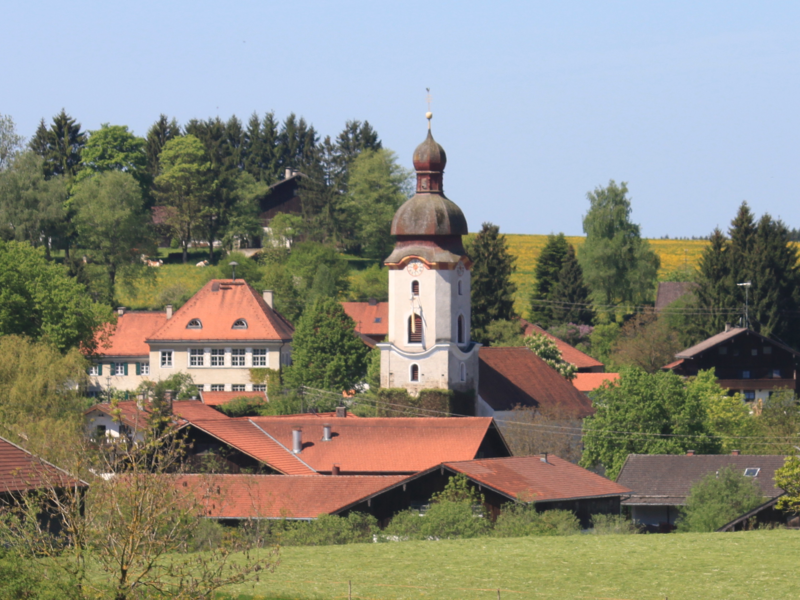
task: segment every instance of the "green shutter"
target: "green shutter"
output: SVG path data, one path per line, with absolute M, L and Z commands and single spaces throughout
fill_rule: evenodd
M 124 376 L 127 376 L 128 374 L 128 363 L 124 363 L 123 366 L 123 372 Z
M 136 376 L 141 375 L 141 364 L 140 362 L 136 362 L 135 364 L 136 368 Z
M 97 370 L 98 376 L 100 376 L 102 375 L 102 363 L 100 363 L 96 366 L 98 367 L 98 372 Z

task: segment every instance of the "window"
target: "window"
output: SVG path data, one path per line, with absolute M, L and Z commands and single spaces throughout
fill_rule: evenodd
M 758 350 L 757 348 L 753 348 L 752 350 L 751 348 L 751 355 L 753 356 L 757 356 L 758 354 Z
M 150 366 L 149 362 L 140 362 L 139 365 L 140 374 L 143 375 L 149 375 L 150 373 Z
M 211 384 L 210 389 L 211 387 L 210 391 L 215 392 L 221 392 L 225 391 L 224 386 L 225 388 L 224 384 Z
M 169 350 L 165 350 L 160 352 L 160 366 L 163 368 L 172 368 L 173 364 L 173 351 Z
M 231 349 L 231 366 L 236 367 L 245 367 L 245 356 L 246 352 L 245 349 Z
M 93 376 L 98 376 L 102 374 L 101 371 L 101 365 L 93 365 L 89 367 L 88 375 Z
M 419 281 L 415 280 L 413 282 L 412 280 L 411 288 L 412 296 L 419 296 L 419 291 L 420 287 L 419 285 Z
M 414 364 L 412 364 L 410 368 L 410 381 L 414 382 L 418 382 L 419 380 L 419 369 L 418 365 Z
M 380 317 L 375 317 L 374 322 L 375 323 L 380 323 L 382 322 L 382 318 Z
M 211 367 L 220 367 L 225 366 L 225 353 L 224 349 L 211 349 Z
M 267 354 L 268 352 L 266 348 L 254 348 L 252 352 L 252 367 L 267 367 Z
M 244 392 L 246 387 L 245 384 L 233 384 L 231 388 L 233 392 Z
M 290 353 L 282 353 L 281 356 L 281 364 L 284 366 L 291 366 L 292 364 L 292 357 Z
M 462 281 L 460 279 L 457 284 L 458 295 L 460 296 L 463 295 L 462 285 Z
M 766 355 L 771 355 L 772 353 L 772 347 L 770 346 L 764 346 L 763 349 L 763 354 Z
M 189 349 L 189 367 L 204 367 L 204 349 Z
M 462 362 L 460 365 L 460 381 L 465 383 L 466 379 L 466 367 L 465 363 Z
M 202 329 L 202 324 L 200 320 L 195 318 L 190 320 L 187 325 L 187 329 Z
M 718 354 L 721 355 L 727 355 L 728 353 L 728 347 L 726 346 L 719 346 L 718 349 Z
M 408 343 L 422 343 L 422 319 L 420 315 L 414 314 L 408 318 Z
M 776 379 L 780 379 L 781 377 L 781 370 L 779 369 L 773 369 L 772 372 L 772 377 Z
M 266 385 L 264 384 L 254 384 L 253 387 L 253 391 L 256 392 L 266 392 Z
M 742 379 L 749 379 L 751 376 L 751 372 L 748 370 L 743 370 L 741 375 Z
M 106 426 L 104 425 L 97 425 L 95 428 L 95 433 L 94 435 L 95 439 L 102 439 L 106 437 Z
M 459 315 L 457 321 L 457 344 L 465 344 L 465 321 L 463 315 Z
M 235 329 L 247 329 L 247 323 L 245 319 L 237 319 L 233 324 L 232 328 Z
M 123 376 L 127 375 L 127 363 L 121 363 L 112 363 L 112 374 L 116 376 Z
M 744 398 L 746 402 L 754 402 L 755 400 L 755 391 L 745 391 L 744 394 Z
M 760 471 L 760 468 L 746 468 L 744 472 L 744 476 L 749 477 L 756 477 Z

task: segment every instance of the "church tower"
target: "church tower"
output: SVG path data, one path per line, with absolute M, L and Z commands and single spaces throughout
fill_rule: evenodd
M 430 127 L 431 113 L 427 113 L 428 131 L 426 139 L 415 149 L 413 160 L 417 179 L 416 194 L 399 208 L 392 222 L 391 233 L 396 236 L 396 246 L 385 262 L 389 270 L 389 327 L 386 341 L 378 345 L 381 352 L 381 387 L 404 388 L 414 395 L 423 389 L 450 389 L 464 392 L 472 390 L 477 393 L 479 345 L 471 340 L 470 261 L 463 246 L 462 237 L 468 233 L 467 222 L 460 208 L 444 195 L 442 182 L 446 159 L 445 151 L 433 138 Z

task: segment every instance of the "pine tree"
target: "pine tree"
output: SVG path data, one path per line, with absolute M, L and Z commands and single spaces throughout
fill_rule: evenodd
M 546 328 L 553 323 L 553 307 L 551 303 L 551 294 L 556 285 L 568 251 L 569 246 L 563 233 L 556 235 L 550 234 L 536 264 L 534 290 L 531 296 L 530 321 Z
M 87 140 L 86 134 L 80 131 L 81 125 L 63 110 L 55 116 L 49 130 L 44 125 L 44 121 L 41 122 L 34 137 L 29 146 L 44 159 L 45 176 L 49 178 L 55 175 L 63 175 L 68 178 L 75 177 L 81 165 L 81 152 Z
M 549 295 L 549 299 L 552 303 L 551 307 L 552 320 L 556 323 L 570 323 L 591 325 L 593 318 L 593 312 L 590 306 L 590 292 L 583 279 L 582 269 L 577 259 L 575 250 L 572 245 L 568 245 L 566 254 L 556 282 Z
M 516 259 L 509 253 L 505 236 L 499 233 L 499 227 L 486 221 L 479 233 L 468 243 L 467 252 L 473 263 L 471 283 L 472 297 L 472 338 L 481 342 L 485 341 L 487 327 L 492 321 L 516 319 L 514 309 L 514 295 L 517 287 L 511 280 L 511 276 L 514 272 Z
M 736 316 L 731 311 L 737 307 L 736 300 L 731 282 L 730 267 L 730 244 L 726 237 L 719 229 L 715 229 L 710 238 L 710 243 L 704 250 L 700 260 L 697 280 L 698 286 L 695 292 L 696 301 L 694 305 L 698 311 L 693 320 L 694 338 L 698 341 L 720 332 L 724 329 L 724 325 Z
M 159 160 L 160 154 L 167 142 L 181 135 L 179 125 L 175 119 L 169 120 L 166 115 L 161 114 L 158 119 L 150 128 L 147 133 L 145 149 L 146 159 L 146 169 L 152 181 L 161 174 L 161 170 Z

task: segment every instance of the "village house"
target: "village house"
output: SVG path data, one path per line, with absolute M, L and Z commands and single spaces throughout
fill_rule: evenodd
M 667 532 L 673 529 L 682 507 L 690 493 L 691 487 L 708 475 L 729 467 L 754 480 L 760 487 L 766 500 L 775 499 L 784 492 L 774 485 L 774 474 L 784 463 L 784 457 L 772 455 L 740 455 L 737 450 L 728 455 L 698 455 L 691 451 L 684 455 L 629 455 L 616 480 L 620 484 L 631 490 L 631 496 L 621 503 L 629 509 L 633 521 L 655 531 Z
M 177 311 L 168 305 L 164 312 L 130 312 L 119 308 L 116 325 L 103 332 L 90 372 L 90 394 L 109 389 L 135 391 L 143 381 L 160 381 L 178 372 L 190 374 L 195 384 L 204 392 L 262 392 L 266 390 L 265 384 L 252 382 L 250 369 L 278 369 L 291 363 L 292 325 L 273 309 L 272 291 L 257 292 L 244 280 L 211 280 Z
M 713 369 L 720 386 L 732 392 L 741 392 L 748 402 L 767 400 L 774 391 L 784 389 L 797 392 L 797 373 L 799 353 L 785 345 L 746 328 L 727 327 L 724 331 L 676 354 L 675 361 L 663 367 L 664 370 L 671 370 L 680 376 L 694 376 L 701 370 Z

